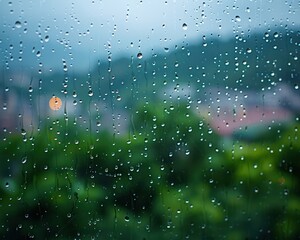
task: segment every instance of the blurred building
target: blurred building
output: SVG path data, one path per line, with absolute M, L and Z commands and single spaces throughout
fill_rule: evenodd
M 275 124 L 283 124 L 291 122 L 296 114 L 300 113 L 300 97 L 289 85 L 283 84 L 266 91 L 237 91 L 225 89 L 215 88 L 208 89 L 197 105 L 197 113 L 207 119 L 213 129 L 215 129 L 220 135 L 229 136 L 241 130 L 246 130 L 253 135 L 254 130 L 265 128 L 266 130 L 268 126 Z

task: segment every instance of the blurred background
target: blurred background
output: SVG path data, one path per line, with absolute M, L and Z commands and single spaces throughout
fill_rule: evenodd
M 156 2 L 135 0 L 119 2 L 101 0 L 95 1 L 0 1 L 0 107 L 0 233 L 3 239 L 240 239 L 300 239 L 299 223 L 300 215 L 299 169 L 300 143 L 299 135 L 300 99 L 300 66 L 299 62 L 300 34 L 299 1 L 201 1 L 172 0 Z

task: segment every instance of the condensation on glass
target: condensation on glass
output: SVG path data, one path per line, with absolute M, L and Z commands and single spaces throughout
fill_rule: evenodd
M 300 200 L 299 187 L 300 154 L 299 123 L 300 112 L 299 71 L 300 32 L 299 2 L 290 0 L 282 1 L 200 1 L 172 0 L 156 2 L 143 0 L 113 2 L 109 1 L 0 1 L 0 212 L 0 234 L 3 239 L 254 239 L 299 239 Z

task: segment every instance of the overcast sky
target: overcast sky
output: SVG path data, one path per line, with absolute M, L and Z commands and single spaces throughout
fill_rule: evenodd
M 52 43 L 59 44 L 68 51 L 88 53 L 91 59 L 101 56 L 104 57 L 111 53 L 112 59 L 120 53 L 127 54 L 134 54 L 141 51 L 147 56 L 153 48 L 158 51 L 168 47 L 172 50 L 175 44 L 183 41 L 188 42 L 201 41 L 203 35 L 210 35 L 226 37 L 242 31 L 251 32 L 281 24 L 300 25 L 299 11 L 300 1 L 292 0 L 210 0 L 206 1 L 186 0 L 132 0 L 128 1 L 100 0 L 89 1 L 53 0 L 30 1 L 26 0 L 12 1 L 0 0 L 0 15 L 2 32 L 0 38 L 13 41 L 23 39 L 23 45 L 29 43 L 33 45 L 38 42 L 45 45 Z M 22 25 L 14 25 L 18 20 Z

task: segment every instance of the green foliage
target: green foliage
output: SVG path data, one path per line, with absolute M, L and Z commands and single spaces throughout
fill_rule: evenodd
M 300 167 L 298 159 L 300 151 L 299 124 L 283 129 L 279 138 L 272 142 L 263 141 L 243 142 L 236 139 L 226 143 L 214 133 L 207 123 L 185 106 L 178 105 L 171 109 L 161 105 L 138 108 L 133 118 L 134 131 L 129 137 L 117 136 L 107 132 L 89 133 L 76 126 L 66 126 L 63 120 L 49 122 L 44 129 L 31 136 L 9 136 L 0 144 L 2 186 L 0 190 L 0 232 L 4 239 L 24 239 L 34 237 L 38 239 L 92 239 L 155 239 L 217 239 L 225 235 L 229 239 L 265 239 L 292 239 L 299 236 L 299 216 L 300 204 L 298 171 Z

